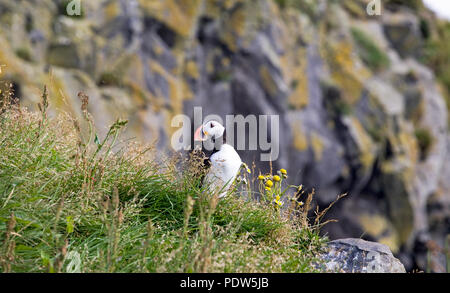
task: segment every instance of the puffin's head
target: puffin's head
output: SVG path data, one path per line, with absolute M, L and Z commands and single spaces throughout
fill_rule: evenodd
M 214 140 L 215 140 L 223 136 L 225 132 L 225 128 L 218 122 L 213 120 L 207 122 L 201 126 L 195 131 L 194 138 L 195 141 L 205 141 L 210 138 Z

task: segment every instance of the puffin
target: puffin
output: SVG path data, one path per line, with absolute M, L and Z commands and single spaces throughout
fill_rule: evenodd
M 240 157 L 234 148 L 234 147 L 226 143 L 226 132 L 225 127 L 215 120 L 204 123 L 194 132 L 194 141 L 204 142 L 210 140 L 214 145 L 214 149 L 209 153 L 203 149 L 203 151 L 208 157 L 206 164 L 208 170 L 203 180 L 203 184 L 207 184 L 211 193 L 218 193 L 220 198 L 225 197 L 229 188 L 231 187 L 243 163 Z

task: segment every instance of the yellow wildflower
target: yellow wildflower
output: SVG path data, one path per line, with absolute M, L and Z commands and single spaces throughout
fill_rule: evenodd
M 244 167 L 245 168 L 247 173 L 250 174 L 251 174 L 251 171 L 246 163 L 242 163 L 242 167 Z
M 258 179 L 262 181 L 263 180 L 266 178 L 262 175 L 260 175 L 259 174 Z
M 278 194 L 276 197 L 276 201 L 279 201 L 280 200 L 280 196 Z
M 273 186 L 273 182 L 270 180 L 266 180 L 268 181 L 264 184 L 268 187 L 272 187 Z
M 278 182 L 282 179 L 277 175 L 275 175 L 274 177 L 273 175 L 273 180 L 276 182 Z
M 267 191 L 271 191 L 271 188 L 266 186 L 265 189 Z
M 288 172 L 284 169 L 282 169 L 280 170 L 281 174 L 286 175 L 287 173 Z

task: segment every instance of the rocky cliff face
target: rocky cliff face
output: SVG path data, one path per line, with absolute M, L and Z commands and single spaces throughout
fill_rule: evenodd
M 420 62 L 426 42 L 435 36 L 436 19 L 417 1 L 385 1 L 381 16 L 367 16 L 365 0 L 328 1 L 288 0 L 164 0 L 124 0 L 82 1 L 82 16 L 76 17 L 64 16 L 66 1 L 37 0 L 31 1 L 0 0 L 0 65 L 4 65 L 2 79 L 11 81 L 22 104 L 34 109 L 44 83 L 49 86 L 53 111 L 68 111 L 80 116 L 78 94 L 82 90 L 91 97 L 90 107 L 100 134 L 118 117 L 130 120 L 127 134 L 148 141 L 156 140 L 162 150 L 170 145 L 170 135 L 177 129 L 170 126 L 171 118 L 180 113 L 192 114 L 193 106 L 202 106 L 204 116 L 211 114 L 275 114 L 280 115 L 280 156 L 274 165 L 290 170 L 292 181 L 316 189 L 318 204 L 327 206 L 339 193 L 348 192 L 349 196 L 335 207 L 330 216 L 341 221 L 327 227 L 330 238 L 361 237 L 386 244 L 406 265 L 407 269 L 426 266 L 425 244 L 432 240 L 443 246 L 444 236 L 449 233 L 450 165 L 448 114 L 445 99 L 432 70 Z M 242 152 L 242 159 L 250 164 L 256 157 L 256 152 Z

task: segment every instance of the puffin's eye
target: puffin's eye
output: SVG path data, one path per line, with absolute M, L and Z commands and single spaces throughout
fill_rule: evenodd
M 215 126 L 212 122 L 210 125 L 211 129 L 212 128 Z

